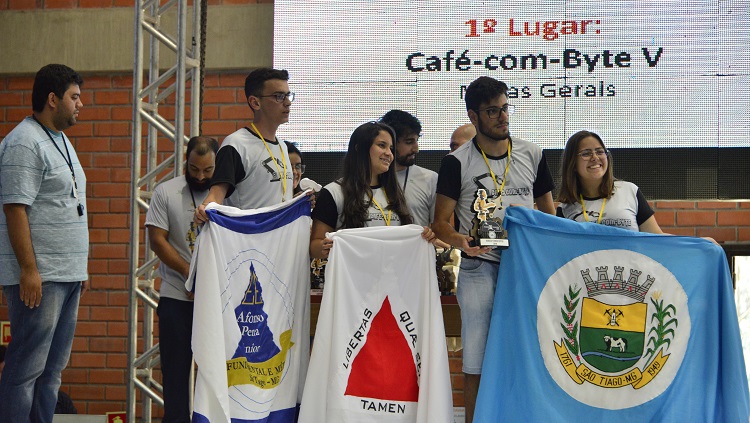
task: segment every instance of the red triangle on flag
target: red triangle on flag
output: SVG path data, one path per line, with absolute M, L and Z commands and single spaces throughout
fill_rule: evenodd
M 381 308 L 373 320 L 364 345 L 352 364 L 345 395 L 364 397 L 383 400 L 417 402 L 419 391 L 415 364 L 411 349 L 392 312 L 391 306 L 387 296 Z

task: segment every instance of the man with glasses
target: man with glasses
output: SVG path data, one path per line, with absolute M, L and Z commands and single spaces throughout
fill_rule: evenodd
M 249 125 L 238 130 L 226 137 L 223 141 L 216 157 L 216 169 L 208 196 L 196 210 L 194 216 L 195 223 L 203 223 L 208 220 L 205 211 L 205 205 L 211 202 L 221 203 L 242 209 L 253 209 L 273 205 L 293 198 L 293 169 L 289 158 L 286 144 L 276 139 L 276 131 L 280 125 L 288 122 L 291 104 L 294 99 L 294 93 L 290 92 L 288 82 L 289 76 L 287 71 L 267 68 L 261 68 L 250 72 L 245 81 L 245 92 L 247 104 L 252 112 Z
M 237 316 L 238 330 L 227 335 L 242 337 L 225 341 L 238 344 L 234 357 L 241 363 L 250 363 L 244 375 L 250 377 L 252 369 L 290 369 L 278 375 L 285 375 L 281 380 L 276 375 L 265 373 L 265 378 L 230 383 L 229 391 L 214 391 L 211 385 L 222 379 L 209 371 L 199 374 L 200 395 L 196 395 L 196 412 L 213 412 L 214 395 L 229 395 L 231 417 L 240 412 L 241 416 L 258 415 L 258 421 L 280 421 L 294 415 L 294 400 L 300 406 L 302 382 L 305 378 L 309 353 L 309 280 L 306 273 L 293 275 L 285 271 L 281 273 L 285 280 L 236 279 L 220 277 L 209 282 L 221 284 L 230 291 L 235 284 L 242 284 L 247 297 L 236 310 L 207 310 L 213 305 L 196 291 L 194 319 L 226 311 L 225 317 L 233 313 Z M 208 222 L 205 206 L 213 202 L 245 210 L 273 206 L 293 198 L 293 168 L 286 143 L 276 137 L 278 127 L 288 121 L 294 93 L 290 92 L 287 71 L 261 67 L 251 72 L 245 80 L 245 95 L 251 114 L 248 125 L 225 137 L 216 156 L 216 167 L 208 195 L 196 209 L 193 218 L 196 224 Z M 239 228 L 229 225 L 224 233 L 233 235 L 223 243 L 221 253 L 233 257 L 246 257 L 245 261 L 233 265 L 252 275 L 258 269 L 258 275 L 278 275 L 278 271 L 271 268 L 263 270 L 258 267 L 270 264 L 293 269 L 300 264 L 299 256 L 291 252 L 284 257 L 276 251 L 292 251 L 284 244 L 289 240 L 279 238 L 279 244 L 269 243 L 267 252 L 258 250 L 259 243 L 253 235 L 265 237 L 272 229 L 271 224 L 260 215 L 255 214 L 257 224 L 250 233 L 242 233 Z M 203 341 L 199 340 L 193 343 L 196 360 L 200 369 L 202 359 L 209 363 L 216 352 L 216 345 L 204 345 L 199 350 L 194 347 Z M 282 333 L 272 333 L 268 324 L 272 319 L 285 321 L 277 327 L 294 328 Z M 266 295 L 277 288 L 283 291 L 273 294 L 272 306 L 265 302 Z M 195 335 L 207 333 L 203 328 L 194 330 Z M 289 222 L 275 222 L 280 227 Z M 251 240 L 239 235 L 250 235 Z
M 478 212 L 488 212 L 488 217 L 499 221 L 504 217 L 505 209 L 511 205 L 520 205 L 532 208 L 536 202 L 538 210 L 554 215 L 555 209 L 551 193 L 555 185 L 541 148 L 531 142 L 510 138 L 509 119 L 515 108 L 508 103 L 507 84 L 485 75 L 471 83 L 465 93 L 467 113 L 478 134 L 473 140 L 445 157 L 442 161 L 438 178 L 434 230 L 440 239 L 462 250 L 457 293 L 462 318 L 463 370 L 465 377 L 464 397 L 467 423 L 472 421 L 481 372 L 501 258 L 501 250 L 477 244 L 477 239 L 469 235 L 478 220 Z M 476 210 L 474 205 L 481 192 L 487 193 L 486 203 L 496 205 L 488 210 Z M 460 230 L 455 230 L 450 220 L 455 210 Z M 507 285 L 515 281 L 502 281 Z

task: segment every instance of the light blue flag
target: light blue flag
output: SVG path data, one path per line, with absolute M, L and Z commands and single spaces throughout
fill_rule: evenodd
M 593 224 L 573 222 L 520 207 L 510 207 L 503 222 L 509 233 L 510 248 L 503 252 L 475 417 L 475 422 L 615 422 L 749 422 L 750 400 L 728 265 L 722 249 L 708 241 L 691 237 L 651 235 Z

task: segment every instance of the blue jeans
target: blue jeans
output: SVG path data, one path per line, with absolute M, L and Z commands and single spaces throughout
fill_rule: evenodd
M 462 257 L 458 276 L 457 291 L 457 298 L 460 309 L 462 321 L 461 333 L 463 348 L 463 372 L 469 374 L 481 374 L 484 355 L 493 306 L 499 268 L 499 264 L 471 258 Z
M 43 282 L 42 287 L 42 298 L 39 306 L 33 309 L 27 308 L 20 298 L 20 285 L 3 286 L 3 290 L 8 306 L 8 311 L 11 327 L 11 341 L 6 352 L 5 365 L 0 383 L 0 418 L 5 423 L 47 423 L 52 421 L 61 380 L 61 373 L 68 363 L 75 331 L 81 286 L 81 282 Z

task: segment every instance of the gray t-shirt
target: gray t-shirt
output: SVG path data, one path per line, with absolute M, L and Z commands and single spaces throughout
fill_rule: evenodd
M 216 169 L 211 184 L 226 183 L 230 185 L 230 191 L 225 201 L 225 205 L 243 209 L 255 209 L 273 205 L 293 199 L 293 173 L 287 150 L 286 143 L 273 140 L 265 140 L 266 144 L 251 130 L 247 128 L 241 128 L 228 136 L 224 139 L 216 157 Z
M 317 201 L 315 209 L 312 212 L 312 218 L 320 221 L 337 230 L 343 228 L 343 218 L 344 196 L 342 188 L 338 182 L 334 181 L 323 188 Z M 367 211 L 368 218 L 363 227 L 389 226 L 386 223 L 386 219 L 390 219 L 390 226 L 400 226 L 401 224 L 399 215 L 387 209 L 388 202 L 383 188 L 379 186 L 371 187 L 373 194 L 374 202 L 370 203 Z M 375 202 L 383 209 L 378 208 Z
M 639 226 L 655 214 L 637 186 L 629 182 L 623 181 L 615 181 L 613 195 L 604 202 L 604 198 L 584 198 L 587 217 L 584 217 L 582 205 L 578 202 L 571 204 L 561 203 L 557 209 L 557 216 L 581 222 L 589 222 L 596 223 L 602 214 L 600 224 L 639 232 Z
M 438 176 L 436 172 L 414 165 L 396 173 L 399 183 L 403 190 L 406 202 L 415 224 L 422 226 L 429 226 L 434 218 L 434 214 L 437 180 Z
M 193 221 L 195 205 L 200 205 L 208 194 L 208 190 L 200 192 L 193 191 L 192 196 L 185 177 L 181 176 L 162 183 L 155 188 L 146 217 L 145 226 L 153 226 L 168 231 L 168 241 L 185 261 L 190 261 L 197 236 L 199 231 Z M 185 288 L 185 280 L 181 274 L 163 263 L 159 267 L 159 274 L 162 280 L 160 290 L 160 296 L 180 300 L 189 301 L 188 292 Z
M 477 214 L 474 207 L 479 188 L 485 191 L 488 200 L 503 207 L 495 209 L 492 217 L 503 219 L 506 208 L 513 204 L 519 204 L 533 209 L 535 199 L 551 191 L 555 186 L 543 153 L 539 146 L 530 142 L 518 139 L 510 139 L 510 166 L 507 153 L 500 157 L 487 156 L 486 163 L 475 138 L 448 155 L 442 160 L 438 181 L 437 192 L 457 201 L 455 212 L 460 223 L 459 233 L 469 234 Z M 493 262 L 499 262 L 501 252 L 497 249 L 478 257 Z M 503 189 L 501 203 L 498 189 L 501 185 Z M 508 170 L 507 179 L 503 185 L 506 166 Z M 491 179 L 494 172 L 496 183 Z M 488 168 L 488 162 L 492 172 Z
M 27 117 L 8 134 L 0 144 L 0 204 L 26 204 L 34 252 L 41 279 L 45 282 L 78 282 L 88 280 L 89 237 L 86 208 L 86 177 L 72 144 L 61 134 L 48 129 L 50 137 L 32 117 Z M 14 285 L 19 283 L 20 268 L 10 242 L 5 214 L 0 212 L 0 285 Z M 76 179 L 78 200 L 73 195 L 73 179 L 67 161 L 69 153 Z M 78 209 L 79 200 L 83 208 L 83 216 L 79 216 Z

